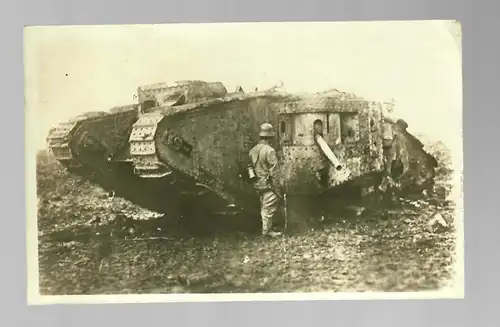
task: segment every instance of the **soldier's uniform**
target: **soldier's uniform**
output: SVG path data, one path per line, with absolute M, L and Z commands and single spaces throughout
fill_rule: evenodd
M 250 150 L 249 155 L 255 171 L 256 179 L 253 185 L 260 197 L 262 225 L 262 234 L 274 236 L 280 234 L 271 231 L 272 225 L 272 220 L 279 208 L 280 201 L 282 197 L 278 174 L 278 161 L 275 149 L 265 140 L 262 140 Z M 266 123 L 261 126 L 260 137 L 272 137 L 274 134 L 272 125 Z

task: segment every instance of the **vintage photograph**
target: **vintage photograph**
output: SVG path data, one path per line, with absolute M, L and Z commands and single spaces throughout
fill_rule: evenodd
M 32 304 L 54 303 L 304 299 L 463 298 L 462 89 L 461 25 L 456 21 L 425 21 L 228 23 L 196 24 L 72 26 L 26 26 L 24 33 L 25 84 L 28 300 Z

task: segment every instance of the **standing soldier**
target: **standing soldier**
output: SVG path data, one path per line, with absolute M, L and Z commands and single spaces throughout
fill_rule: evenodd
M 262 235 L 273 236 L 277 236 L 282 233 L 272 231 L 272 220 L 279 207 L 279 202 L 283 197 L 278 177 L 278 162 L 276 152 L 270 143 L 274 136 L 273 126 L 268 123 L 261 124 L 260 135 L 260 142 L 251 149 L 249 154 L 255 175 L 254 186 L 260 196 L 262 225 Z

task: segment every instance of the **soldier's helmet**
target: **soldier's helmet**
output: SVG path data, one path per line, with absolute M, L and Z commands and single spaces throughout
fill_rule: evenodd
M 260 134 L 258 134 L 262 137 L 273 137 L 274 135 L 274 129 L 272 125 L 268 123 L 265 123 L 261 125 L 260 130 Z

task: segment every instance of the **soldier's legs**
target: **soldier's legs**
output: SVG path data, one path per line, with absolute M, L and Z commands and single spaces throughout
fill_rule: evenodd
M 394 156 L 392 140 L 388 140 L 384 139 L 383 144 L 383 145 L 384 165 L 386 174 L 390 176 L 391 168 L 391 164 Z
M 261 206 L 262 228 L 262 233 L 265 234 L 271 231 L 272 225 L 272 220 L 279 207 L 279 197 L 275 193 L 271 191 L 266 192 L 262 193 L 260 198 L 261 202 Z

